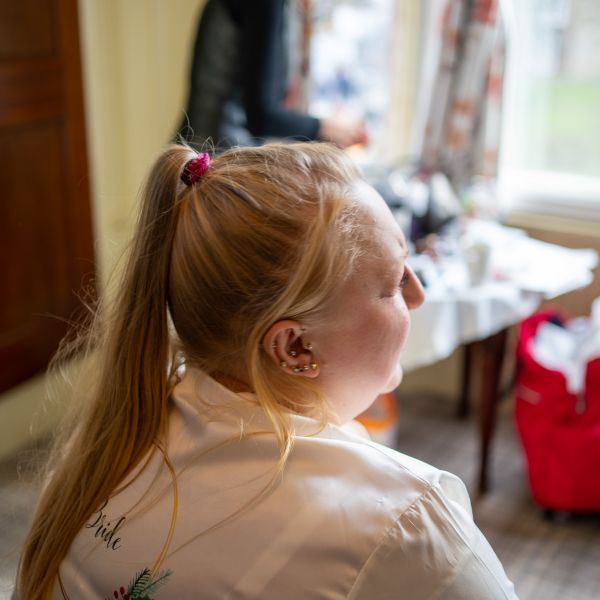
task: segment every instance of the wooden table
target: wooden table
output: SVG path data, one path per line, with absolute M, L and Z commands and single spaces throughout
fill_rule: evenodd
M 481 375 L 479 394 L 479 443 L 480 447 L 478 485 L 479 494 L 485 494 L 490 488 L 488 468 L 491 446 L 496 426 L 499 401 L 501 397 L 500 380 L 507 344 L 508 328 L 505 328 L 486 338 L 469 343 L 465 345 L 461 386 L 461 394 L 458 409 L 458 416 L 465 419 L 470 413 L 470 391 L 474 363 L 480 367 Z

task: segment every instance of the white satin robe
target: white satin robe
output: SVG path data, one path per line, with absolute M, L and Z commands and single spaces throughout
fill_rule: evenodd
M 131 581 L 145 568 L 170 569 L 170 575 L 146 594 L 151 599 L 367 599 L 516 599 L 515 592 L 493 550 L 474 523 L 467 491 L 459 478 L 363 438 L 346 429 L 331 425 L 319 433 L 316 421 L 300 416 L 292 416 L 296 429 L 295 445 L 283 472 L 266 493 L 280 452 L 265 416 L 249 395 L 235 394 L 200 372 L 190 370 L 175 390 L 166 450 L 176 473 L 178 500 L 174 533 L 162 565 L 155 564 L 166 542 L 174 506 L 173 479 L 159 451 L 135 479 L 94 513 L 74 541 L 59 571 L 67 598 L 123 598 Z M 54 598 L 64 598 L 57 583 Z

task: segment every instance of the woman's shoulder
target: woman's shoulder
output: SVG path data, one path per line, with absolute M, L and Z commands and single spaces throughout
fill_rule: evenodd
M 474 521 L 468 492 L 463 482 L 454 475 L 387 447 L 363 439 L 342 429 L 329 427 L 317 438 L 299 438 L 297 448 L 299 455 L 306 454 L 311 443 L 323 445 L 318 454 L 325 465 L 317 468 L 325 473 L 328 469 L 336 480 L 335 493 L 342 507 L 352 513 L 355 526 L 347 526 L 360 546 L 360 539 L 369 539 L 370 546 L 349 593 L 348 598 L 394 597 L 400 585 L 415 598 L 438 596 L 444 598 L 482 597 L 489 598 L 515 598 L 514 590 L 494 552 Z
M 471 514 L 469 497 L 463 482 L 455 475 L 381 444 L 371 441 L 356 433 L 354 429 L 329 425 L 317 435 L 304 434 L 305 427 L 300 427 L 300 435 L 296 435 L 294 452 L 290 462 L 293 469 L 295 463 L 303 463 L 302 471 L 328 472 L 353 489 L 364 491 L 368 488 L 385 497 L 396 514 L 430 493 L 432 489 L 437 489 L 442 496 L 446 496 L 459 503 Z
M 347 598 L 395 597 L 398 589 L 409 590 L 413 598 L 437 597 L 450 598 L 474 597 L 499 598 L 514 598 L 514 590 L 495 554 L 473 520 L 470 501 L 465 485 L 458 477 L 382 445 L 365 440 L 340 428 L 328 427 L 317 436 L 298 436 L 290 467 L 299 474 L 298 488 L 308 488 L 316 510 L 326 514 L 322 531 L 323 537 L 350 544 L 358 566 L 354 579 L 347 593 Z
M 435 487 L 443 497 L 449 497 L 463 506 L 470 516 L 470 501 L 463 483 L 455 476 L 417 459 L 366 439 L 350 427 L 331 424 L 323 426 L 316 420 L 298 415 L 290 415 L 294 432 L 294 442 L 281 479 L 272 493 L 290 498 L 310 496 L 315 510 L 327 510 L 353 498 L 352 507 L 363 514 L 376 514 L 385 522 L 395 518 Z M 171 444 L 175 463 L 189 463 L 189 457 L 196 455 L 197 446 L 218 448 L 217 452 L 204 454 L 201 462 L 194 461 L 189 477 L 198 468 L 198 474 L 209 472 L 212 465 L 219 470 L 221 484 L 228 479 L 233 483 L 245 474 L 257 477 L 270 466 L 278 463 L 279 452 L 275 434 L 268 434 L 270 423 L 255 404 L 245 402 L 242 394 L 235 397 L 206 377 L 197 374 L 179 388 L 172 420 L 171 439 L 178 442 Z M 207 407 L 199 408 L 198 396 L 215 399 L 221 409 L 219 419 L 206 418 Z M 221 440 L 238 440 L 222 447 Z M 229 405 L 232 410 L 228 414 L 221 408 Z

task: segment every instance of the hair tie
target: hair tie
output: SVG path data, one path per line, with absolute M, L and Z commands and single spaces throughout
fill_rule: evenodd
M 181 176 L 181 180 L 188 186 L 195 184 L 206 171 L 210 163 L 210 157 L 208 153 L 205 152 L 197 154 L 197 156 L 187 162 L 184 167 Z

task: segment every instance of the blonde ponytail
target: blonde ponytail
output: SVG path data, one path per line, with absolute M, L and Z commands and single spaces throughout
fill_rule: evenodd
M 143 195 L 144 200 L 135 236 L 112 314 L 98 314 L 92 330 L 88 335 L 88 354 L 92 356 L 98 374 L 96 387 L 86 405 L 82 403 L 80 415 L 65 456 L 56 466 L 39 503 L 22 555 L 17 588 L 20 597 L 32 600 L 50 597 L 59 566 L 76 534 L 101 501 L 109 497 L 119 483 L 148 452 L 164 430 L 166 424 L 169 352 L 169 339 L 166 306 L 168 274 L 172 242 L 177 223 L 181 167 L 192 154 L 187 148 L 174 147 L 167 150 L 153 167 Z

